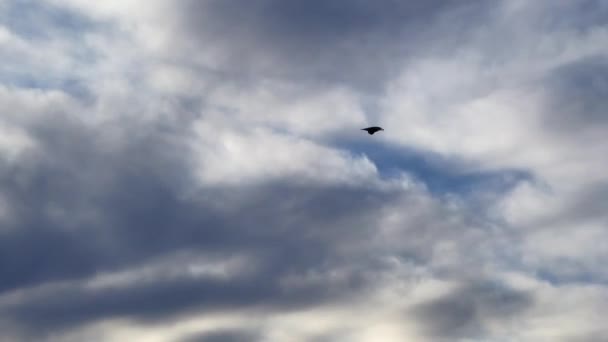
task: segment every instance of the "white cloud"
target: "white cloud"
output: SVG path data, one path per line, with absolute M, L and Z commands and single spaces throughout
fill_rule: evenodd
M 197 139 L 193 143 L 197 156 L 200 180 L 207 184 L 235 184 L 268 180 L 285 177 L 292 178 L 295 183 L 317 181 L 335 183 L 353 183 L 371 181 L 377 176 L 375 167 L 366 157 L 353 157 L 345 153 L 321 146 L 308 139 L 275 131 L 253 123 L 239 127 L 232 127 L 223 117 L 214 120 L 207 117 L 196 124 Z

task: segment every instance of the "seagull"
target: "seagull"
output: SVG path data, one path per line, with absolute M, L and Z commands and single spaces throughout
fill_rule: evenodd
M 370 127 L 362 129 L 368 132 L 368 134 L 372 135 L 377 132 L 379 131 L 383 131 L 384 129 L 380 127 L 376 126 L 371 126 L 373 127 Z

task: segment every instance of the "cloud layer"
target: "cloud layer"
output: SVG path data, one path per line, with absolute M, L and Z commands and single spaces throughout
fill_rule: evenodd
M 0 219 L 0 329 L 3 339 L 18 341 L 477 341 L 598 341 L 608 334 L 603 324 L 608 298 L 608 276 L 603 267 L 608 259 L 608 179 L 603 171 L 608 164 L 608 118 L 604 112 L 608 97 L 608 6 L 602 1 L 557 2 L 499 1 L 360 1 L 112 0 L 97 4 L 82 0 L 8 1 L 0 4 Z M 371 137 L 360 132 L 365 125 L 381 125 L 387 130 Z

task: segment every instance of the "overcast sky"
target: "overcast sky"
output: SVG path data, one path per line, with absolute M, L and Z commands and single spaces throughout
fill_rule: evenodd
M 608 340 L 608 53 L 608 0 L 115 0 L 0 0 L 0 341 L 81 342 L 244 342 L 560 341 L 579 342 Z M 371 136 L 359 129 L 377 124 L 386 130 Z

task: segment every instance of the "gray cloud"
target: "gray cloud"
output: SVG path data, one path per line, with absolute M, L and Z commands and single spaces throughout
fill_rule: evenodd
M 259 335 L 260 334 L 254 331 L 240 330 L 233 329 L 233 330 L 226 329 L 226 330 L 208 332 L 189 337 L 175 342 L 242 342 L 257 341 L 261 340 Z
M 608 65 L 605 56 L 592 56 L 560 67 L 548 76 L 545 85 L 548 89 L 549 110 L 551 115 L 547 117 L 546 124 L 550 127 L 571 136 L 583 134 L 591 129 L 599 129 L 608 130 L 608 119 L 604 110 L 608 104 Z
M 523 314 L 525 310 L 531 307 L 533 303 L 533 295 L 507 288 L 500 284 L 485 283 L 479 278 L 478 283 L 472 282 L 444 296 L 423 304 L 414 309 L 414 316 L 422 322 L 425 330 L 429 335 L 438 338 L 454 339 L 465 338 L 481 338 L 488 335 L 487 325 L 496 320 L 507 320 L 512 317 Z
M 26 331 L 35 331 L 39 334 L 59 331 L 97 320 L 112 318 L 128 318 L 149 323 L 159 323 L 171 318 L 175 315 L 200 311 L 211 313 L 229 309 L 240 310 L 259 308 L 286 309 L 292 307 L 308 307 L 333 298 L 322 288 L 308 288 L 283 294 L 276 279 L 278 275 L 261 271 L 250 277 L 238 277 L 228 280 L 182 278 L 166 280 L 159 276 L 154 284 L 134 286 L 122 289 L 84 290 L 76 286 L 54 291 L 44 291 L 40 296 L 34 295 L 26 301 L 4 311 L 4 315 Z
M 187 164 L 189 151 L 165 138 L 164 128 L 129 125 L 127 129 L 140 132 L 114 152 L 104 151 L 102 131 L 92 131 L 85 126 L 56 118 L 31 130 L 43 149 L 25 156 L 17 169 L 7 166 L 1 171 L 2 191 L 11 198 L 14 222 L 0 238 L 2 257 L 0 271 L 12 276 L 1 279 L 0 289 L 3 293 L 60 281 L 77 282 L 65 288 L 47 290 L 3 311 L 5 316 L 24 326 L 42 331 L 68 327 L 103 318 L 126 316 L 138 318 L 166 317 L 186 309 L 242 308 L 251 305 L 311 305 L 361 287 L 367 282 L 365 264 L 336 288 L 324 282 L 281 295 L 280 281 L 286 276 L 341 265 L 334 253 L 336 248 L 367 237 L 373 232 L 378 208 L 402 195 L 397 192 L 385 192 L 356 187 L 291 186 L 287 180 L 240 188 L 202 188 L 185 198 L 187 184 L 193 182 Z M 78 283 L 98 273 L 128 269 L 180 251 L 196 251 L 217 256 L 250 255 L 262 264 L 249 266 L 256 272 L 225 281 L 184 277 L 174 279 L 159 279 L 152 285 L 93 291 L 84 290 Z M 170 131 L 169 136 L 174 136 L 180 132 Z
M 606 160 L 585 152 L 600 151 L 605 132 L 606 66 L 602 53 L 590 48 L 544 65 L 540 57 L 561 51 L 543 39 L 547 51 L 534 50 L 540 36 L 583 40 L 590 31 L 602 38 L 606 9 L 599 0 L 571 4 L 521 4 L 480 1 L 336 1 L 220 0 L 171 2 L 166 13 L 153 12 L 162 1 L 123 7 L 123 2 L 109 2 L 106 9 L 73 1 L 53 0 L 54 5 L 10 2 L 0 6 L 6 46 L 23 48 L 0 71 L 0 104 L 9 115 L 0 118 L 0 133 L 9 132 L 7 141 L 0 138 L 0 291 L 0 327 L 17 340 L 67 339 L 75 331 L 118 331 L 119 325 L 95 326 L 113 319 L 124 319 L 126 326 L 147 328 L 192 317 L 253 315 L 264 322 L 234 322 L 199 334 L 175 337 L 181 341 L 234 341 L 266 338 L 296 323 L 301 340 L 333 341 L 366 336 L 373 340 L 492 338 L 507 330 L 518 340 L 541 340 L 545 328 L 562 337 L 602 336 L 581 322 L 602 311 L 589 304 L 604 296 L 601 269 L 606 256 L 592 244 L 604 237 L 606 182 L 591 165 L 603 166 Z M 364 140 L 341 132 L 336 138 L 274 128 L 275 122 L 256 112 L 284 115 L 281 103 L 313 102 L 288 113 L 296 123 L 315 113 L 333 113 L 337 102 L 349 110 L 378 110 L 367 119 L 391 119 L 381 111 L 396 113 L 385 135 Z M 492 97 L 503 87 L 520 95 L 523 87 L 544 89 L 536 112 L 521 114 L 509 98 Z M 564 318 L 548 314 L 563 295 L 572 299 L 574 333 L 552 325 Z M 549 182 L 549 193 L 537 207 L 537 183 Z M 431 130 L 415 121 L 454 114 L 455 120 L 432 121 Z M 16 148 L 10 135 L 19 133 L 32 145 Z M 597 285 L 596 290 L 560 287 L 565 282 Z M 38 42 L 50 60 L 30 59 Z M 393 82 L 404 74 L 412 78 L 403 92 Z M 402 102 L 391 102 L 382 89 L 388 85 Z M 538 155 L 517 159 L 530 150 L 551 152 L 548 158 Z M 338 100 L 314 97 L 339 88 Z M 544 130 L 536 131 L 526 117 L 540 118 Z M 420 139 L 406 146 L 398 139 L 410 133 Z M 99 25 L 95 11 L 102 11 L 113 19 Z M 554 160 L 570 172 L 553 176 Z M 510 113 L 522 125 L 500 125 Z M 467 115 L 480 107 L 491 120 Z M 511 199 L 515 219 L 500 205 Z M 526 326 L 535 321 L 530 333 L 505 328 Z M 47 72 L 39 72 L 56 60 L 66 62 Z M 216 165 L 216 178 L 200 176 Z M 428 150 L 447 145 L 444 155 Z M 427 100 L 434 111 L 416 105 Z M 172 37 L 167 44 L 155 32 Z M 0 56 L 13 56 L 5 50 L 0 44 Z M 263 82 L 281 80 L 269 88 Z M 344 171 L 343 177 L 323 177 Z M 594 235 L 585 235 L 584 223 Z
M 24 155 L 17 169 L 7 165 L 2 170 L 2 191 L 12 199 L 13 224 L 0 238 L 1 254 L 0 271 L 12 275 L 0 281 L 0 289 L 4 295 L 23 288 L 29 291 L 26 298 L 1 307 L 2 316 L 25 333 L 37 331 L 34 335 L 67 330 L 103 319 L 123 317 L 145 322 L 154 322 L 189 313 L 255 308 L 272 310 L 298 309 L 344 300 L 364 289 L 380 285 L 383 274 L 391 270 L 381 259 L 393 253 L 418 262 L 430 262 L 435 243 L 457 238 L 455 233 L 446 233 L 442 225 L 427 221 L 435 209 L 420 209 L 416 197 L 423 195 L 415 190 L 370 188 L 366 185 L 320 185 L 312 183 L 293 185 L 290 179 L 276 179 L 265 183 L 237 186 L 205 186 L 193 191 L 187 185 L 195 183 L 188 161 L 193 153 L 172 138 L 189 134 L 179 128 L 155 123 L 152 127 L 135 121 L 124 127 L 98 131 L 66 118 L 53 117 L 53 122 L 40 123 L 29 130 L 42 148 Z M 132 283 L 114 288 L 88 289 L 86 283 L 100 273 L 129 271 L 180 252 L 209 255 L 220 259 L 243 255 L 252 262 L 246 266 L 247 271 L 223 279 L 190 276 L 175 260 L 173 268 L 177 275 L 158 273 L 152 283 Z M 380 251 L 375 241 L 386 207 L 397 203 L 408 206 L 403 235 L 393 237 L 404 241 Z M 104 134 L 122 129 L 135 132 L 116 149 L 107 149 Z M 335 271 L 343 274 L 338 280 L 332 278 Z M 308 281 L 307 274 L 315 275 Z
M 14 224 L 0 240 L 6 257 L 2 261 L 2 269 L 12 270 L 13 277 L 2 280 L 0 288 L 4 290 L 48 280 L 87 275 L 102 266 L 115 265 L 125 261 L 131 246 L 122 251 L 118 245 L 104 245 L 104 241 L 117 242 L 115 233 L 129 239 L 129 232 L 120 230 L 127 222 L 115 222 L 116 216 L 122 220 L 135 219 L 135 215 L 148 208 L 164 205 L 177 205 L 174 195 L 162 190 L 179 179 L 179 160 L 153 148 L 164 145 L 158 141 L 145 140 L 134 141 L 140 148 L 126 146 L 117 154 L 106 155 L 99 146 L 100 133 L 70 120 L 65 120 L 55 117 L 52 122 L 42 123 L 31 130 L 42 149 L 33 151 L 22 158 L 21 163 L 3 168 L 1 175 L 3 192 L 9 195 Z M 114 205 L 119 206 L 129 204 L 124 212 L 113 213 Z M 147 230 L 144 215 L 137 226 Z M 141 175 L 146 168 L 154 168 L 150 175 Z M 35 266 L 40 262 L 46 262 L 44 267 Z M 163 170 L 162 163 L 170 166 Z M 156 223 L 161 230 L 162 222 L 158 222 Z M 24 247 L 29 253 L 22 254 Z M 152 236 L 145 235 L 151 242 Z
M 372 89 L 382 85 L 396 75 L 407 56 L 419 56 L 431 47 L 437 47 L 432 40 L 431 33 L 435 21 L 445 14 L 444 20 L 453 20 L 451 27 L 458 31 L 467 31 L 467 22 L 487 10 L 483 1 L 410 1 L 406 2 L 390 1 L 369 2 L 363 1 L 309 1 L 293 0 L 289 1 L 258 0 L 249 2 L 237 1 L 182 1 L 178 18 L 181 37 L 191 49 L 215 51 L 222 60 L 218 66 L 231 72 L 272 77 L 285 77 L 313 83 L 316 87 L 329 83 L 342 83 L 364 89 Z

